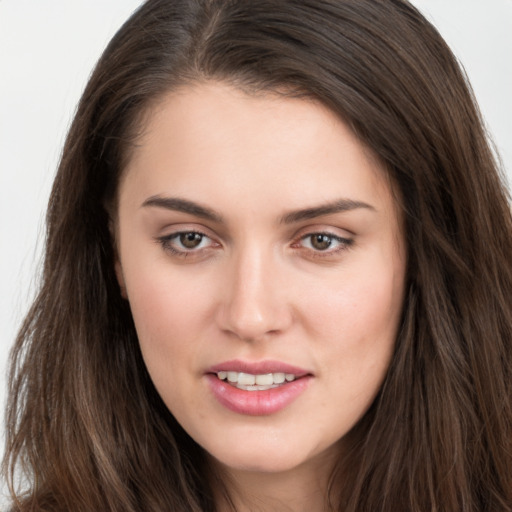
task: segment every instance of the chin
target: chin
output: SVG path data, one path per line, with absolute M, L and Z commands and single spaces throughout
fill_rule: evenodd
M 318 455 L 315 450 L 308 446 L 303 442 L 295 442 L 290 438 L 279 436 L 267 438 L 254 439 L 254 442 L 243 442 L 226 435 L 226 442 L 204 447 L 214 460 L 230 470 L 257 473 L 279 473 L 291 471 L 298 468 Z
M 282 473 L 293 470 L 300 466 L 304 461 L 302 457 L 297 457 L 297 454 L 286 454 L 280 453 L 277 458 L 273 453 L 266 452 L 262 454 L 262 450 L 258 450 L 258 453 L 240 453 L 220 454 L 220 457 L 214 457 L 216 461 L 225 467 L 231 470 L 236 471 L 252 473 Z

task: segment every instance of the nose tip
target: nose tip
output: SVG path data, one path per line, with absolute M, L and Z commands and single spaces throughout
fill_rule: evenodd
M 231 267 L 230 277 L 225 284 L 222 305 L 221 303 L 218 319 L 220 328 L 243 341 L 256 341 L 279 333 L 285 330 L 291 322 L 292 315 L 282 284 L 268 262 L 264 265 L 253 261 L 238 264 L 238 269 Z
M 254 298 L 247 298 L 241 299 L 239 297 L 228 305 L 226 318 L 224 324 L 224 330 L 232 333 L 242 340 L 247 341 L 255 341 L 263 338 L 269 335 L 279 332 L 282 328 L 278 323 L 273 311 L 269 310 L 264 310 L 263 305 L 260 301 L 255 301 Z

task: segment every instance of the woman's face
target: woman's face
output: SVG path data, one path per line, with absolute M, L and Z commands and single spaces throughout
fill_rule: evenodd
M 116 268 L 123 293 L 130 303 L 145 363 L 161 397 L 180 424 L 216 460 L 231 470 L 274 472 L 290 470 L 323 461 L 339 450 L 338 443 L 370 407 L 383 381 L 392 355 L 403 303 L 405 248 L 399 215 L 385 172 L 337 117 L 315 101 L 274 95 L 249 95 L 226 85 L 209 83 L 186 88 L 168 95 L 149 115 L 145 131 L 135 149 L 120 186 L 117 234 L 119 259 Z

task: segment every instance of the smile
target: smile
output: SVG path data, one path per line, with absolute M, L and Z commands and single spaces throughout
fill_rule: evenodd
M 247 391 L 263 391 L 276 388 L 285 383 L 294 381 L 296 378 L 295 374 L 278 372 L 277 373 L 255 374 L 231 371 L 219 371 L 217 374 L 218 379 L 225 381 L 239 389 Z
M 237 360 L 225 362 L 210 368 L 205 375 L 211 392 L 219 404 L 233 412 L 244 415 L 257 416 L 274 414 L 288 407 L 304 393 L 314 378 L 310 372 L 301 368 L 277 361 L 250 362 Z

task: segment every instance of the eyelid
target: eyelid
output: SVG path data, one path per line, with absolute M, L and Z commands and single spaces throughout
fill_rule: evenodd
M 157 233 L 162 233 L 154 236 L 155 240 L 164 239 L 169 239 L 173 236 L 186 233 L 197 233 L 213 240 L 218 240 L 219 238 L 218 234 L 210 229 L 210 228 L 201 223 L 189 222 L 178 222 L 166 224 L 159 228 Z
M 299 240 L 305 237 L 316 234 L 324 234 L 331 237 L 339 239 L 348 240 L 352 240 L 356 235 L 356 233 L 348 229 L 335 226 L 331 225 L 321 224 L 315 224 L 302 227 L 296 231 L 291 238 L 294 240 Z
M 295 231 L 295 236 L 299 237 L 301 233 L 305 234 L 314 233 L 328 233 L 337 236 L 349 238 L 356 235 L 356 232 L 348 227 L 345 223 L 338 222 L 335 220 L 323 220 L 318 219 L 317 221 L 299 224 Z

